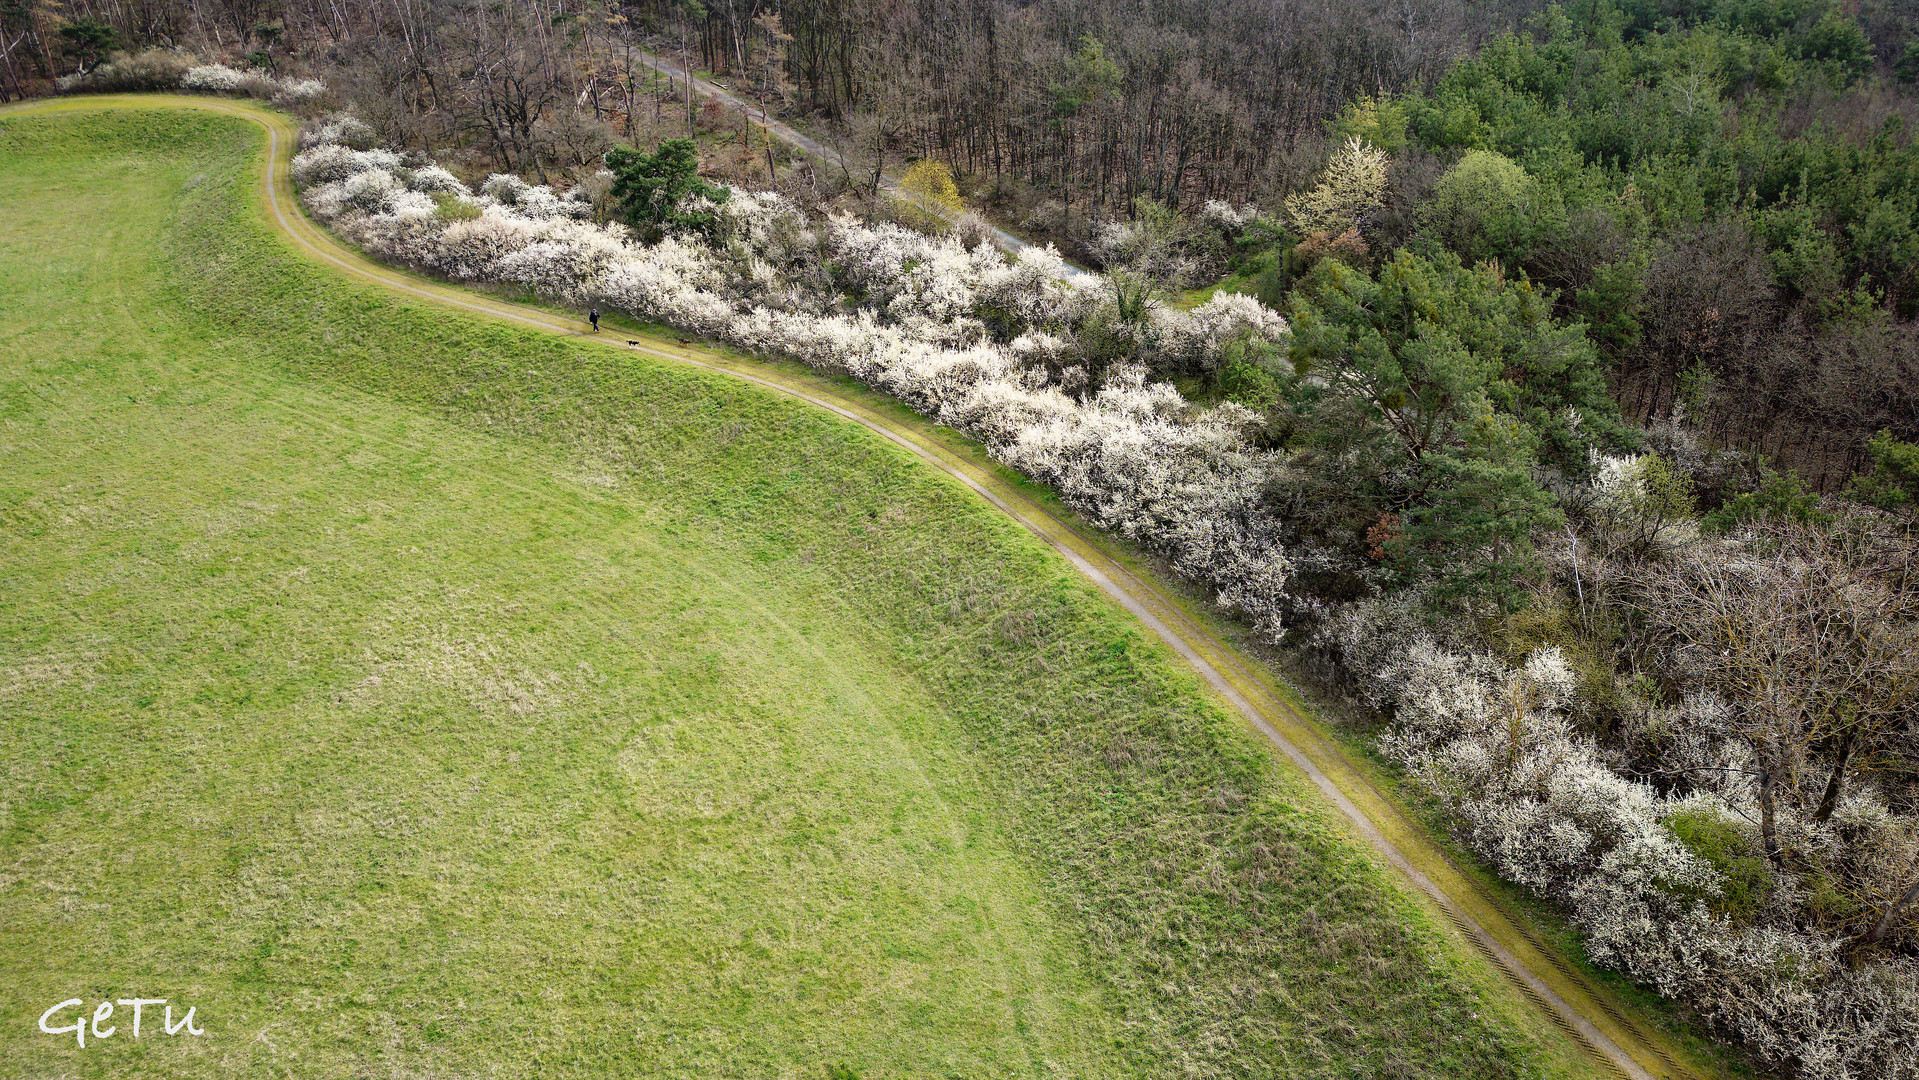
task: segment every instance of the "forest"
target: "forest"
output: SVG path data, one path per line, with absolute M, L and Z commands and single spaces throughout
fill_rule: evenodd
M 1919 171 L 1912 144 L 1919 62 L 1912 34 L 1919 7 L 1887 0 L 1844 10 L 1823 0 L 1688 4 L 1293 4 L 713 3 L 280 3 L 269 0 L 9 3 L 0 10 L 0 97 L 42 92 L 122 50 L 191 47 L 270 75 L 284 68 L 321 76 L 392 144 L 468 154 L 472 165 L 558 178 L 592 169 L 615 140 L 657 141 L 683 111 L 664 105 L 671 89 L 635 57 L 648 48 L 724 77 L 772 114 L 809 117 L 858 156 L 947 163 L 974 207 L 1089 262 L 1101 222 L 1138 219 L 1142 199 L 1190 216 L 1212 198 L 1270 207 L 1311 185 L 1339 140 L 1356 133 L 1391 156 L 1383 201 L 1349 223 L 1373 260 L 1398 249 L 1451 251 L 1469 265 L 1489 260 L 1551 292 L 1556 318 L 1584 322 L 1624 412 L 1640 422 L 1683 406 L 1706 438 L 1762 453 L 1819 492 L 1837 489 L 1868 464 L 1868 442 L 1881 431 L 1918 439 L 1911 360 L 1919 308 Z M 735 157 L 750 162 L 751 121 L 706 107 L 692 121 L 710 134 L 747 129 Z M 1279 306 L 1290 284 L 1286 267 L 1262 283 L 1264 300 Z M 1191 285 L 1239 253 L 1199 252 Z M 143 62 L 165 70 L 169 56 L 149 51 Z
M 1919 146 L 1919 7 L 1905 1 L 1735 0 L 1513 4 L 791 2 L 787 3 L 10 3 L 0 14 L 6 95 L 190 86 L 276 98 L 313 117 L 295 172 L 313 212 L 370 254 L 436 275 L 611 309 L 857 378 L 972 436 L 1096 523 L 1156 554 L 1352 703 L 1378 751 L 1444 808 L 1457 835 L 1501 874 L 1564 910 L 1590 958 L 1670 997 L 1773 1072 L 1810 1078 L 1919 1077 Z M 878 177 L 911 164 L 979 216 L 955 227 L 885 194 Z M 755 106 L 732 115 L 653 71 L 649 52 L 710 73 Z M 773 146 L 764 122 L 802 123 L 844 156 L 837 169 Z M 1011 260 L 981 240 L 980 218 L 1046 244 Z

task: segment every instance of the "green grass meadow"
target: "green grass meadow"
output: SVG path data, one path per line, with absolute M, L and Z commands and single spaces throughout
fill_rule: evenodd
M 1289 771 L 1200 692 L 1193 677 L 1049 551 L 969 494 L 861 428 L 749 386 L 591 344 L 456 315 L 332 275 L 284 246 L 261 221 L 252 188 L 262 135 L 229 117 L 127 110 L 39 117 L 0 113 L 0 1049 L 0 1077 L 1518 1077 L 1556 1074 L 1554 1059 Z M 163 1035 L 150 1009 L 137 1041 L 124 1007 L 85 1048 L 35 1028 L 49 1004 L 138 997 L 194 1006 L 204 1036 Z

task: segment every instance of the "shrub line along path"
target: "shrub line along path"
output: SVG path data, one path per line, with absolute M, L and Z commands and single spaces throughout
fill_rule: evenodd
M 271 222 L 295 247 L 343 273 L 428 302 L 731 376 L 798 399 L 866 428 L 963 484 L 1041 539 L 1181 656 L 1209 686 L 1314 783 L 1390 866 L 1394 867 L 1459 935 L 1500 971 L 1543 1017 L 1593 1056 L 1604 1071 L 1633 1080 L 1692 1080 L 1715 1071 L 1683 1063 L 1681 1048 L 1546 945 L 1503 900 L 1462 871 L 1431 836 L 1376 785 L 1352 757 L 1288 702 L 1271 676 L 1189 614 L 1167 588 L 1138 572 L 996 471 L 942 444 L 924 425 L 890 416 L 849 395 L 773 368 L 699 349 L 595 337 L 581 320 L 423 280 L 379 265 L 345 248 L 310 221 L 299 206 L 288 173 L 296 132 L 288 116 L 220 99 L 131 95 L 36 102 L 0 109 L 5 113 L 83 111 L 108 107 L 205 109 L 251 121 L 265 130 L 268 144 L 257 190 Z

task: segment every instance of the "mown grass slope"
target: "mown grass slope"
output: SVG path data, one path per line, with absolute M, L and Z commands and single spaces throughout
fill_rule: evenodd
M 333 277 L 280 246 L 250 196 L 258 133 L 225 117 L 125 110 L 60 118 L 0 114 L 0 659 L 0 1018 L 0 1076 L 826 1076 L 1257 1076 L 1510 1077 L 1555 1068 L 1382 872 L 1361 859 L 1306 789 L 1200 694 L 1191 677 L 1037 542 L 906 455 L 847 423 L 724 379 L 408 303 Z M 33 1029 L 48 1004 L 138 996 L 196 1005 L 207 1035 L 72 1042 Z

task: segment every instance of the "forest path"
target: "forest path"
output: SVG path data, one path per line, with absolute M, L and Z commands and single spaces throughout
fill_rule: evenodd
M 268 140 L 257 192 L 268 221 L 302 252 L 342 273 L 420 300 L 727 375 L 809 403 L 868 429 L 966 486 L 1044 541 L 1181 657 L 1217 694 L 1311 780 L 1385 862 L 1396 869 L 1465 943 L 1491 963 L 1550 1024 L 1593 1058 L 1602 1073 L 1639 1080 L 1695 1080 L 1720 1074 L 1694 1061 L 1664 1032 L 1589 978 L 1547 942 L 1504 900 L 1460 867 L 1426 829 L 1372 780 L 1366 767 L 1295 705 L 1271 674 L 1210 629 L 1170 590 L 1111 542 L 1050 509 L 1044 499 L 1004 469 L 941 440 L 928 422 L 876 406 L 823 380 L 698 348 L 591 333 L 587 323 L 558 313 L 481 295 L 379 265 L 344 247 L 305 217 L 287 171 L 296 144 L 296 126 L 286 115 L 230 100 L 159 95 L 117 95 L 56 99 L 0 108 L 0 116 L 21 111 L 56 112 L 120 108 L 199 108 L 248 120 L 264 128 Z
M 837 150 L 779 121 L 772 120 L 759 103 L 749 101 L 709 80 L 694 76 L 690 80 L 694 93 L 749 114 L 758 111 L 763 119 L 763 125 L 773 136 L 830 166 L 838 168 L 851 179 L 850 169 L 843 155 Z M 893 177 L 883 177 L 880 186 L 887 193 L 910 202 L 952 223 L 959 217 L 902 189 Z M 1010 255 L 1018 256 L 1022 251 L 1035 246 L 998 226 L 981 220 L 996 246 Z M 638 58 L 646 67 L 673 80 L 687 81 L 689 76 L 683 67 L 653 53 L 639 51 Z M 1069 263 L 1065 267 L 1074 276 L 1093 277 L 1090 273 Z

